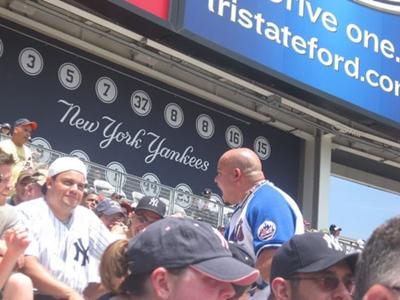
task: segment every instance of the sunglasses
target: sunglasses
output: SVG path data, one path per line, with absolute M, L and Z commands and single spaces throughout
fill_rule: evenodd
M 335 276 L 329 275 L 321 275 L 323 276 L 313 277 L 291 277 L 287 279 L 290 280 L 312 280 L 318 282 L 322 288 L 326 291 L 332 291 L 338 288 L 341 282 L 342 282 L 346 289 L 351 293 L 352 293 L 354 289 L 355 281 L 353 277 L 351 276 L 347 276 L 341 279 Z

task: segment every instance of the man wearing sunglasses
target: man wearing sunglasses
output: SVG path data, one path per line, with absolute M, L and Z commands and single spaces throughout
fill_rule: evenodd
M 273 257 L 271 269 L 271 295 L 268 300 L 351 300 L 354 287 L 354 274 L 355 266 L 357 261 L 358 253 L 346 254 L 342 249 L 333 239 L 331 235 L 319 232 L 312 232 L 294 236 L 279 249 Z
M 139 201 L 132 216 L 131 220 L 131 224 L 129 230 L 130 237 L 133 237 L 142 230 L 149 225 L 163 218 L 166 212 L 166 204 L 158 198 L 149 196 L 143 196 Z

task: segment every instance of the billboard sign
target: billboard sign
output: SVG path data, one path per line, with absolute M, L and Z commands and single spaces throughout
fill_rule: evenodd
M 398 31 L 400 24 L 398 1 L 340 0 L 336 1 L 324 0 L 250 0 L 184 0 L 183 16 L 181 32 L 186 36 L 204 43 L 220 52 L 231 56 L 289 83 L 374 118 L 396 126 L 400 125 L 400 38 Z
M 218 157 L 229 148 L 246 147 L 253 149 L 257 152 L 270 179 L 295 198 L 298 192 L 301 141 L 296 137 L 186 93 L 67 45 L 0 19 L 0 86 L 2 93 L 2 108 L 0 112 L 0 121 L 11 123 L 22 116 L 37 121 L 40 127 L 34 132 L 32 142 L 41 147 L 79 156 L 85 160 L 97 163 L 122 173 L 132 174 L 151 182 L 155 182 L 199 194 L 206 188 L 211 188 L 214 193 L 220 193 L 214 182 Z M 112 183 L 116 172 L 97 174 L 99 178 Z M 123 180 L 122 188 L 128 196 L 133 193 Z M 43 157 L 46 163 L 50 157 Z M 140 186 L 144 191 L 148 186 Z M 155 189 L 154 196 L 160 191 Z

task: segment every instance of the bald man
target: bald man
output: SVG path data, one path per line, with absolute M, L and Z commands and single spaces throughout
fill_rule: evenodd
M 243 246 L 256 257 L 256 267 L 260 270 L 264 283 L 259 283 L 259 289 L 251 299 L 266 299 L 270 291 L 266 283 L 269 281 L 272 257 L 279 247 L 293 236 L 304 232 L 303 218 L 298 206 L 292 198 L 269 181 L 265 179 L 260 159 L 255 152 L 247 148 L 230 149 L 219 158 L 215 181 L 222 192 L 224 203 L 235 207 L 230 223 L 225 232 L 225 237 Z

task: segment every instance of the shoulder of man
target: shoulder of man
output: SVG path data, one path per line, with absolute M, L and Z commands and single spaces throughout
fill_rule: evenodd
M 28 201 L 26 201 L 16 206 L 15 207 L 19 215 L 27 219 L 41 219 L 43 214 L 40 212 L 45 212 L 47 207 L 47 205 L 44 199 L 42 198 L 39 198 Z
M 15 207 L 5 204 L 7 205 L 4 205 L 0 206 L 0 236 L 2 236 L 5 230 L 18 226 L 19 222 L 19 219 L 17 211 Z
M 11 139 L 7 139 L 0 141 L 0 148 L 7 153 L 9 153 L 14 147 L 15 149 L 15 144 L 13 143 Z

